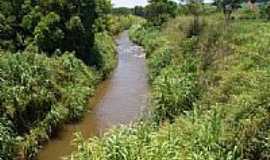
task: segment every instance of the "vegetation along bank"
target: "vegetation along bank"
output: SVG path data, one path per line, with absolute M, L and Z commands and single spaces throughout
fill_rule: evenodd
M 110 13 L 112 7 L 110 1 L 104 0 L 100 0 L 94 1 L 90 0 L 76 1 L 32 1 L 28 0 L 14 1 L 0 0 L 0 7 L 0 113 L 0 159 L 6 160 L 13 159 L 35 159 L 40 146 L 48 141 L 51 136 L 60 129 L 63 124 L 80 120 L 88 108 L 88 99 L 95 94 L 95 88 L 100 81 L 108 77 L 110 73 L 114 68 L 117 62 L 116 57 L 116 48 L 113 36 L 130 27 L 131 24 L 139 19 L 132 16 L 114 16 Z
M 135 25 L 130 29 L 130 37 L 145 48 L 149 70 L 149 77 L 152 90 L 150 108 L 150 116 L 132 125 L 113 129 L 102 137 L 86 140 L 78 135 L 75 141 L 78 149 L 67 159 L 76 160 L 98 159 L 107 160 L 133 160 L 137 159 L 154 160 L 164 159 L 168 160 L 177 159 L 222 159 L 226 160 L 247 159 L 269 159 L 270 151 L 270 127 L 269 100 L 270 94 L 269 41 L 270 25 L 266 18 L 268 12 L 264 12 L 266 7 L 259 8 L 255 11 L 250 11 L 250 7 L 244 4 L 242 8 L 236 10 L 226 20 L 220 9 L 207 5 L 203 5 L 195 1 L 189 2 L 184 6 L 178 16 L 166 11 L 166 7 L 161 11 L 155 12 L 156 6 L 164 5 L 167 1 L 152 1 L 145 9 L 145 16 L 149 22 Z M 154 13 L 148 18 L 149 9 Z

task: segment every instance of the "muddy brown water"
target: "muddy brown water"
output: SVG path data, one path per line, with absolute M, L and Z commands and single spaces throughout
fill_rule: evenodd
M 116 38 L 118 55 L 118 64 L 111 78 L 101 83 L 98 87 L 95 96 L 90 99 L 89 105 L 90 111 L 86 113 L 85 117 L 80 123 L 65 125 L 63 129 L 53 138 L 41 150 L 38 155 L 38 160 L 61 160 L 62 157 L 70 154 L 75 148 L 71 145 L 74 138 L 74 134 L 79 130 L 86 139 L 94 136 L 98 136 L 108 129 L 121 124 L 127 124 L 139 118 L 145 110 L 147 103 L 148 86 L 147 82 L 145 58 L 143 51 L 141 48 L 130 41 L 128 35 L 127 31 L 125 31 Z

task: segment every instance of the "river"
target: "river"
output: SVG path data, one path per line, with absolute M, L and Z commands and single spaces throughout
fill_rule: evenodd
M 59 160 L 64 156 L 69 155 L 74 149 L 71 144 L 74 137 L 74 132 L 80 131 L 85 138 L 102 135 L 108 129 L 121 124 L 127 124 L 139 118 L 145 110 L 147 105 L 148 86 L 147 79 L 147 71 L 145 61 L 145 57 L 142 48 L 131 42 L 129 39 L 127 30 L 126 32 L 121 33 L 116 40 L 117 44 L 118 58 L 118 65 L 110 78 L 99 85 L 96 92 L 96 95 L 89 100 L 89 107 L 90 111 L 86 113 L 85 117 L 82 121 L 75 124 L 71 124 L 65 125 L 61 131 L 50 140 L 38 154 L 38 160 Z

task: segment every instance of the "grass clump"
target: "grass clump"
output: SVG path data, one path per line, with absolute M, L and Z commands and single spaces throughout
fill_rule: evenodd
M 196 78 L 197 76 L 193 73 L 187 73 L 184 68 L 181 68 L 177 66 L 169 66 L 161 70 L 160 76 L 157 77 L 153 83 L 152 93 L 153 109 L 153 115 L 157 121 L 162 121 L 167 119 L 172 120 L 174 119 L 176 115 L 179 115 L 185 111 L 191 110 L 194 102 L 196 101 L 198 94 Z

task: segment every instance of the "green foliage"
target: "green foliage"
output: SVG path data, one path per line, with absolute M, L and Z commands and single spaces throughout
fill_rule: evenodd
M 266 33 L 270 24 L 261 22 L 241 22 L 239 23 L 233 23 L 231 29 L 221 35 L 222 38 L 215 42 L 217 44 L 222 44 L 223 48 L 227 50 L 226 54 L 218 52 L 214 50 L 209 52 L 217 52 L 212 55 L 222 54 L 219 58 L 214 58 L 214 63 L 212 63 L 206 75 L 209 83 L 206 87 L 208 89 L 202 103 L 205 104 L 211 103 L 212 104 L 217 103 L 222 104 L 225 111 L 224 116 L 224 121 L 229 122 L 225 127 L 228 127 L 227 132 L 235 136 L 228 138 L 231 144 L 237 144 L 239 148 L 243 151 L 242 155 L 243 159 L 264 159 L 269 156 L 267 138 L 269 131 L 269 127 L 265 127 L 269 124 L 269 100 L 268 96 L 269 92 L 268 86 L 269 76 L 269 67 L 267 64 L 269 63 L 268 48 L 268 35 Z M 224 38 L 228 42 L 224 44 Z M 226 58 L 222 60 L 225 55 Z
M 100 3 L 100 1 L 84 0 L 79 2 L 66 0 L 60 1 L 33 1 L 29 0 L 11 1 L 2 0 L 1 2 L 0 13 L 4 23 L 1 25 L 5 32 L 5 34 L 0 34 L 0 42 L 2 48 L 15 52 L 19 50 L 24 50 L 29 45 L 34 44 L 38 46 L 40 51 L 52 55 L 56 51 L 61 50 L 62 52 L 69 51 L 75 51 L 77 57 L 81 58 L 85 62 L 89 62 L 89 52 L 94 43 L 94 31 L 93 26 L 97 16 L 103 14 L 107 14 L 109 6 L 105 10 L 104 3 Z
M 88 98 L 93 95 L 97 84 L 102 78 L 107 78 L 116 64 L 116 48 L 113 36 L 124 30 L 129 28 L 133 23 L 141 23 L 145 20 L 134 16 L 120 16 L 118 17 L 110 15 L 112 6 L 110 0 L 83 0 L 79 1 L 59 0 L 55 1 L 49 0 L 36 1 L 28 0 L 11 0 L 13 1 L 2 0 L 0 3 L 0 117 L 0 159 L 35 159 L 40 146 L 49 140 L 50 136 L 64 124 L 73 121 L 80 120 L 88 108 Z M 84 64 L 92 65 L 91 67 Z
M 137 124 L 133 126 L 117 128 L 112 130 L 101 138 L 93 138 L 86 141 L 83 138 L 79 137 L 75 140 L 77 149 L 68 159 L 75 160 L 75 159 L 82 160 L 92 159 L 95 160 L 101 159 L 108 160 L 115 160 L 122 159 L 135 160 L 140 159 L 147 160 L 152 159 L 156 160 L 163 159 L 196 159 L 200 160 L 211 159 L 223 159 L 232 160 L 237 159 L 238 153 L 234 150 L 229 152 L 220 144 L 223 140 L 219 137 L 222 135 L 222 124 L 219 120 L 220 115 L 216 114 L 205 114 L 204 116 L 200 116 L 195 112 L 191 115 L 182 117 L 177 119 L 176 122 L 170 125 L 165 124 L 158 129 L 154 126 L 147 123 Z
M 69 159 L 76 160 L 98 159 L 111 160 L 140 159 L 149 158 L 140 153 L 147 153 L 147 148 L 143 145 L 148 143 L 152 136 L 150 132 L 154 130 L 154 127 L 144 123 L 135 125 L 138 127 L 132 127 L 128 128 L 124 127 L 118 128 L 113 129 L 110 133 L 105 134 L 103 138 L 95 138 L 88 140 L 90 141 L 85 141 L 81 136 L 77 134 L 76 137 L 77 137 L 74 141 L 77 147 L 77 151 L 69 157 Z
M 193 73 L 188 73 L 186 67 L 188 66 L 169 66 L 161 70 L 160 76 L 157 77 L 153 83 L 152 97 L 153 105 L 153 114 L 156 121 L 162 121 L 167 119 L 172 120 L 178 115 L 184 113 L 184 111 L 191 110 L 194 102 L 195 102 L 198 96 L 198 92 L 196 79 L 196 75 Z
M 134 15 L 138 16 L 143 17 L 145 16 L 145 12 L 144 7 L 140 6 L 135 6 L 134 9 Z
M 94 49 L 96 60 L 92 63 L 96 63 L 95 64 L 98 69 L 103 75 L 105 77 L 109 76 L 109 75 L 116 65 L 117 62 L 116 57 L 116 47 L 113 38 L 105 32 L 103 33 L 97 33 L 96 36 L 95 44 L 93 49 Z
M 259 12 L 256 12 L 251 10 L 247 7 L 244 7 L 239 10 L 238 11 L 238 15 L 239 17 L 237 18 L 242 19 L 248 19 L 252 20 L 253 18 L 253 20 L 259 18 L 260 18 L 260 16 Z
M 0 137 L 0 139 L 7 140 L 7 142 L 1 144 L 1 148 L 6 151 L 0 157 L 10 156 L 15 158 L 16 153 L 9 153 L 12 148 L 22 148 L 18 150 L 27 156 L 33 157 L 37 151 L 37 145 L 46 140 L 55 128 L 68 121 L 80 119 L 87 108 L 86 107 L 88 97 L 94 94 L 95 87 L 99 78 L 98 74 L 93 70 L 84 65 L 83 62 L 75 58 L 73 54 L 67 53 L 60 57 L 50 58 L 34 53 L 25 53 L 11 54 L 9 53 L 1 54 L 0 61 L 0 75 L 1 79 L 0 92 L 0 117 L 6 118 L 10 125 L 5 125 L 8 127 L 12 127 L 12 132 L 9 132 L 9 129 L 4 127 L 3 133 Z M 23 136 L 23 141 L 17 144 L 13 143 L 17 136 Z M 8 139 L 13 139 L 9 141 Z
M 152 115 L 163 122 L 158 126 L 150 120 L 129 126 L 114 129 L 100 138 L 93 138 L 86 141 L 81 138 L 77 138 L 78 149 L 68 159 L 102 159 L 106 160 L 117 159 L 126 159 L 133 160 L 138 159 L 153 160 L 168 159 L 195 159 L 199 160 L 212 159 L 232 160 L 247 159 L 269 159 L 270 151 L 269 144 L 270 120 L 269 99 L 270 95 L 269 48 L 269 23 L 258 21 L 232 21 L 229 27 L 224 28 L 224 21 L 212 16 L 208 16 L 202 33 L 196 38 L 189 38 L 185 32 L 186 25 L 173 21 L 162 27 L 160 31 L 151 30 L 143 25 L 134 26 L 130 32 L 131 37 L 142 45 L 149 44 L 149 35 L 153 34 L 166 40 L 166 44 L 147 51 L 152 53 L 147 59 L 150 69 L 150 74 L 154 74 L 152 84 Z M 163 121 L 171 117 L 175 119 L 169 122 Z M 175 34 L 180 35 L 180 40 L 176 41 Z M 185 22 L 190 22 L 190 18 L 183 18 Z M 155 40 L 155 36 L 150 36 Z M 192 108 L 188 106 L 192 103 Z
M 120 33 L 121 31 L 129 29 L 134 24 L 140 24 L 145 22 L 145 20 L 139 17 L 134 16 L 130 15 L 131 16 L 109 16 L 106 26 L 107 29 L 106 30 L 112 35 L 116 35 Z
M 33 33 L 35 28 L 40 21 L 43 16 L 41 12 L 40 11 L 40 7 L 36 6 L 36 7 L 32 9 L 30 13 L 24 16 L 21 23 L 22 28 L 26 31 L 24 32 L 28 32 L 28 34 L 32 34 Z
M 163 68 L 165 68 L 171 63 L 172 59 L 172 50 L 164 47 L 157 50 L 151 55 L 148 62 L 149 70 L 149 80 L 152 81 L 158 76 Z
M 270 3 L 268 2 L 269 3 L 265 3 L 259 6 L 260 13 L 260 17 L 265 19 L 270 20 Z
M 95 20 L 95 24 L 94 26 L 95 32 L 104 32 L 104 31 L 109 29 L 107 27 L 108 23 L 108 22 L 110 18 L 109 14 L 112 12 L 112 5 L 110 0 L 97 0 L 96 3 L 96 13 L 97 19 Z
M 15 47 L 12 41 L 8 39 L 10 38 L 9 37 L 12 33 L 12 28 L 9 23 L 9 20 L 5 17 L 6 16 L 0 13 L 0 32 L 1 38 L 0 49 L 5 49 L 14 50 Z
M 51 12 L 46 16 L 41 19 L 41 20 L 35 28 L 34 34 L 35 36 L 35 42 L 36 42 L 38 47 L 43 51 L 50 53 L 54 52 L 55 50 L 61 46 L 61 40 L 63 40 L 64 36 L 64 32 L 58 27 L 57 27 L 60 23 L 60 16 L 53 12 Z
M 177 16 L 176 15 L 178 10 L 177 9 L 177 3 L 174 2 L 169 0 L 151 0 L 149 6 L 148 4 L 145 8 L 145 15 L 146 19 L 152 23 L 153 25 L 158 26 L 162 25 L 163 23 L 168 21 L 169 18 Z
M 6 119 L 2 118 L 0 120 L 0 153 L 0 159 L 4 158 L 8 159 L 12 159 L 13 155 L 16 154 L 16 148 L 14 147 L 16 143 L 16 141 L 13 136 L 14 136 L 14 131 L 12 130 L 10 122 Z
M 148 24 L 144 23 L 141 24 L 132 26 L 130 30 L 129 31 L 130 36 L 133 41 L 139 44 L 144 46 L 146 54 L 147 57 L 151 56 L 152 52 L 157 48 L 164 46 L 167 44 L 167 40 L 159 34 L 159 32 L 158 28 L 154 27 L 149 27 Z
M 202 0 L 186 0 L 188 11 L 189 9 L 190 14 L 195 15 L 193 16 L 198 16 L 202 11 Z
M 132 9 L 124 7 L 119 7 L 117 8 L 113 8 L 112 12 L 114 15 L 121 16 L 127 16 L 132 14 Z
M 133 40 L 141 45 L 145 46 L 145 50 L 147 55 L 147 61 L 149 68 L 149 79 L 153 86 L 152 95 L 152 99 L 153 105 L 152 110 L 152 114 L 156 122 L 161 122 L 168 119 L 168 120 L 173 121 L 176 116 L 188 110 L 192 109 L 193 104 L 196 100 L 198 95 L 198 91 L 196 71 L 196 58 L 192 58 L 192 47 L 197 43 L 193 43 L 193 40 L 188 41 L 180 45 L 174 46 L 172 37 L 176 35 L 168 30 L 164 29 L 164 34 L 154 27 L 149 27 L 147 23 L 143 25 L 137 25 L 130 29 L 130 35 Z M 184 29 L 181 29 L 181 33 L 185 31 Z M 188 18 L 186 22 L 190 22 Z M 181 34 L 177 39 L 181 38 Z M 175 25 L 174 22 L 170 24 Z M 176 28 L 179 29 L 179 26 Z

